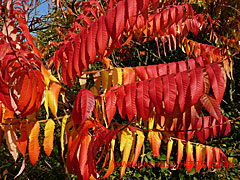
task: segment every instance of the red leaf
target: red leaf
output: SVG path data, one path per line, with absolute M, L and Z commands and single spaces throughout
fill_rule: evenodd
M 80 67 L 79 69 L 80 65 L 79 62 L 80 52 L 80 48 L 81 42 L 80 35 L 76 35 L 78 36 L 75 36 L 74 41 L 74 54 L 73 58 L 74 58 L 73 60 L 74 64 L 74 68 L 77 74 L 80 75 L 81 75 L 81 72 L 83 71 L 79 71 Z
M 105 95 L 106 101 L 106 112 L 108 119 L 108 123 L 110 124 L 115 114 L 116 110 L 116 99 L 117 99 L 114 91 L 112 90 L 108 90 L 110 91 L 107 91 Z
M 220 103 L 223 97 L 225 91 L 226 85 L 226 80 L 225 82 L 226 77 L 225 76 L 225 72 L 224 75 L 222 70 L 217 63 L 206 64 L 206 71 L 208 75 L 210 82 L 212 88 L 217 101 Z
M 197 68 L 197 64 L 195 60 L 196 59 L 188 59 L 187 61 L 190 68 L 190 70 L 195 69 Z
M 115 24 L 116 32 L 115 37 L 113 37 L 113 41 L 117 40 L 115 39 L 118 38 L 119 35 L 122 34 L 123 31 L 125 27 L 126 21 L 125 3 L 125 1 L 120 1 L 117 5 L 116 12 L 117 10 L 116 14 L 116 18 L 114 24 Z
M 159 78 L 155 78 L 150 81 L 149 86 L 149 92 L 150 98 L 156 108 L 157 113 L 160 114 L 160 110 L 162 109 L 162 91 L 163 93 L 162 87 L 163 89 L 162 85 L 162 81 L 160 77 Z
M 129 121 L 131 121 L 136 114 L 137 116 L 136 100 L 136 83 L 130 83 L 132 84 L 127 84 L 125 87 L 126 96 L 125 100 L 126 104 L 126 111 Z
M 179 68 L 179 72 L 182 72 L 188 70 L 188 68 L 186 62 L 187 61 L 178 61 Z
M 81 125 L 88 119 L 92 112 L 95 106 L 95 100 L 94 96 L 91 91 L 90 91 L 86 89 L 81 89 L 77 96 L 77 97 L 75 101 L 72 113 L 72 121 L 75 128 L 76 128 L 76 123 L 79 125 Z
M 213 152 L 212 147 L 208 146 L 206 146 L 206 150 L 207 160 L 207 166 L 209 170 L 212 166 L 213 168 Z
M 91 137 L 88 135 L 86 136 L 82 139 L 81 143 L 80 147 L 81 146 L 79 154 L 79 166 L 80 172 L 82 176 L 83 177 L 87 179 L 89 179 L 90 173 L 89 175 L 89 170 L 88 161 L 89 155 L 88 151 L 90 142 L 91 141 Z
M 148 77 L 149 79 L 153 78 L 157 78 L 158 77 L 157 66 L 155 65 L 151 65 L 147 66 L 146 70 L 147 68 Z
M 203 73 L 201 68 L 197 68 L 197 69 L 190 71 L 190 87 L 191 95 L 192 99 L 191 104 L 192 105 L 196 104 L 200 97 L 201 97 L 203 90 L 204 82 L 203 77 Z
M 229 121 L 226 125 L 225 131 L 223 135 L 225 136 L 229 133 L 231 129 L 231 125 Z M 224 122 L 228 121 L 228 118 L 224 116 L 223 115 Z
M 76 78 L 76 72 L 73 66 L 73 52 L 74 54 L 73 49 L 73 47 L 71 42 L 67 44 L 66 47 L 67 54 L 68 64 L 68 73 L 70 78 L 75 82 Z
M 166 113 L 171 114 L 173 111 L 175 105 L 177 93 L 177 87 L 175 79 L 176 78 L 172 75 L 167 75 L 169 76 L 164 76 L 163 79 L 163 85 L 164 89 L 163 87 L 164 97 L 164 102 Z
M 103 55 L 107 46 L 108 41 L 109 37 L 108 32 L 107 34 L 107 29 L 105 20 L 106 15 L 102 16 L 101 16 L 98 21 L 98 25 L 97 40 L 97 44 L 98 52 L 102 55 Z
M 177 63 L 175 62 L 171 62 L 173 63 L 168 63 L 169 73 L 170 74 L 176 74 L 177 72 Z
M 121 87 L 117 89 L 117 104 L 119 113 L 123 120 L 125 118 L 126 112 L 126 107 L 125 98 L 126 94 L 125 93 L 124 86 L 121 86 Z
M 193 16 L 192 19 L 192 32 L 193 32 L 195 36 L 197 36 L 200 28 L 199 25 L 199 23 L 196 16 Z
M 87 70 L 88 68 L 89 61 L 89 57 L 87 53 L 88 48 L 87 50 L 86 47 L 87 49 L 87 40 L 88 34 L 89 34 L 87 29 L 84 29 L 83 33 L 81 33 L 81 41 L 80 54 L 79 65 L 78 69 L 79 67 L 79 72 L 81 73 L 84 68 Z M 91 53 L 95 53 L 95 57 L 96 55 L 96 51 L 92 50 L 94 51 L 89 52 Z M 93 48 L 97 48 L 95 46 L 95 41 L 94 43 L 93 41 L 94 45 L 91 45 L 95 47 Z M 91 54 L 91 55 L 93 59 L 94 54 Z M 82 74 L 80 74 L 78 74 L 80 75 Z
M 127 4 L 128 18 L 127 18 L 129 22 L 130 27 L 133 27 L 135 25 L 137 18 L 137 12 L 138 14 L 137 9 L 137 0 L 129 0 L 131 1 L 126 1 Z
M 94 62 L 94 60 L 96 56 L 96 39 L 98 28 L 98 24 L 99 23 L 96 22 L 92 23 L 87 36 L 87 42 L 86 40 L 87 46 L 87 50 L 89 58 L 90 56 L 90 61 L 93 62 Z
M 181 112 L 185 111 L 184 110 L 185 104 L 185 100 L 187 92 L 188 86 L 189 88 L 190 80 L 188 76 L 188 73 L 186 71 L 184 72 L 177 73 L 176 77 L 176 81 L 178 90 L 178 100 Z
M 137 106 L 138 110 L 143 120 L 147 120 L 148 119 L 149 111 L 149 105 L 150 101 L 149 94 L 149 82 L 147 81 L 139 81 L 137 88 L 137 100 L 136 98 Z
M 168 71 L 167 70 L 168 67 L 167 64 L 159 64 L 158 67 L 158 72 L 159 76 L 167 75 Z
M 145 67 L 143 66 L 137 66 L 136 69 L 137 76 L 143 81 L 143 80 L 147 80 L 148 79 L 148 75 Z
M 200 99 L 200 100 L 204 107 L 210 114 L 212 117 L 218 120 L 220 120 L 221 116 L 221 109 L 219 103 L 215 100 L 217 99 L 215 99 L 209 95 L 205 94 L 203 94 L 201 98 Z
M 109 9 L 105 19 L 106 25 L 108 32 L 112 38 L 114 40 L 115 40 L 116 34 L 116 28 L 114 22 L 115 24 L 116 12 L 116 8 L 113 8 Z

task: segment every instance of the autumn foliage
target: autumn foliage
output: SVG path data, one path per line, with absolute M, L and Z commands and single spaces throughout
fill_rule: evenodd
M 23 165 L 19 173 L 20 175 L 25 166 L 25 158 L 27 154 L 33 166 L 38 160 L 40 151 L 38 147 L 43 146 L 46 155 L 50 156 L 53 149 L 54 140 L 55 120 L 61 120 L 61 154 L 69 172 L 74 172 L 79 179 L 85 179 L 101 177 L 106 178 L 115 170 L 115 150 L 118 143 L 120 149 L 122 162 L 129 162 L 134 167 L 139 159 L 145 142 L 149 140 L 153 156 L 159 157 L 161 144 L 167 144 L 166 164 L 169 163 L 173 145 L 177 147 L 177 169 L 183 159 L 187 162 L 197 162 L 206 161 L 209 170 L 216 163 L 215 169 L 224 167 L 227 172 L 228 159 L 220 148 L 205 145 L 206 140 L 211 137 L 227 135 L 231 130 L 230 120 L 222 114 L 220 105 L 226 89 L 227 79 L 232 79 L 232 72 L 231 55 L 239 51 L 239 35 L 234 39 L 228 39 L 219 35 L 214 31 L 212 18 L 207 14 L 197 14 L 193 9 L 190 3 L 177 3 L 173 1 L 160 2 L 156 0 L 110 0 L 105 2 L 105 8 L 96 1 L 81 2 L 75 6 L 82 6 L 83 12 L 75 20 L 62 42 L 58 42 L 54 44 L 56 50 L 47 63 L 42 61 L 42 52 L 36 47 L 36 43 L 28 28 L 26 11 L 34 5 L 25 0 L 26 7 L 19 1 L 7 1 L 0 6 L 1 21 L 0 44 L 1 51 L 0 56 L 0 139 L 5 138 L 9 151 L 16 161 L 20 152 L 23 157 Z M 165 52 L 161 56 L 166 55 L 167 49 L 174 50 L 181 48 L 190 59 L 154 65 L 131 67 L 114 67 L 109 57 L 116 48 L 121 49 L 133 42 L 143 43 L 155 40 L 158 50 L 160 41 Z M 68 100 L 66 89 L 64 85 L 71 87 L 90 73 L 94 80 L 92 87 L 80 89 L 72 105 L 66 105 Z M 222 41 L 225 47 L 220 47 L 200 43 L 194 40 L 190 39 L 188 35 L 197 36 L 202 31 L 212 31 L 215 39 Z M 107 68 L 100 70 L 92 71 L 91 65 L 100 61 Z M 64 116 L 58 117 L 59 101 L 61 95 L 61 104 L 67 108 Z M 44 125 L 44 139 L 43 144 L 39 144 L 40 123 Z M 41 107 L 45 108 L 46 120 L 38 120 L 38 112 Z M 122 164 L 120 176 L 124 176 L 127 164 Z M 102 171 L 97 171 L 97 164 L 103 160 Z M 198 162 L 195 172 L 199 172 L 203 165 Z M 192 171 L 193 163 L 186 167 L 188 173 Z M 56 1 L 57 5 L 64 12 L 60 1 Z M 227 47 L 232 48 L 232 54 L 227 53 Z M 193 142 L 193 137 L 197 137 L 200 143 Z M 55 75 L 51 70 L 54 66 Z M 74 12 L 67 10 L 70 14 Z

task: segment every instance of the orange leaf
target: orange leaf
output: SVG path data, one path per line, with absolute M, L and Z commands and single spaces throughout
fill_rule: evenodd
M 172 149 L 173 144 L 173 140 L 170 138 L 168 142 L 167 149 L 167 156 L 166 163 L 169 164 L 169 160 Z
M 179 165 L 181 162 L 183 155 L 183 144 L 179 138 L 178 142 L 178 146 L 177 159 L 177 165 L 176 170 L 179 166 Z
M 49 157 L 51 153 L 53 148 L 54 132 L 55 126 L 55 122 L 52 120 L 48 120 L 50 121 L 46 121 L 48 122 L 46 123 L 44 132 L 45 136 L 43 146 L 44 144 L 44 150 L 47 156 Z
M 137 131 L 137 142 L 135 151 L 134 158 L 132 164 L 132 165 L 134 168 L 136 164 L 141 150 L 144 142 L 145 137 L 142 131 L 137 130 L 136 133 Z
M 206 146 L 206 150 L 207 162 L 207 166 L 209 170 L 212 166 L 213 164 L 213 151 L 212 147 L 208 146 Z
M 204 163 L 202 157 L 203 159 L 202 152 L 202 145 L 201 144 L 197 144 L 196 147 L 196 171 L 194 172 L 198 172 L 202 167 L 203 163 Z
M 111 176 L 110 175 L 113 171 L 115 167 L 114 153 L 115 139 L 112 139 L 111 144 L 110 160 L 108 169 L 106 173 L 102 178 L 103 179 L 109 177 L 107 176 Z
M 36 161 L 37 162 L 39 155 L 39 139 L 38 139 L 40 128 L 39 122 L 37 121 L 34 125 L 30 132 L 29 139 L 29 144 L 28 148 L 29 158 L 32 165 L 35 165 Z
M 50 87 L 48 91 L 48 100 L 50 109 L 54 116 L 57 117 L 58 103 L 58 98 L 61 87 L 60 85 L 54 82 L 53 82 Z
M 161 145 L 161 141 L 162 137 L 160 133 L 158 132 L 156 132 L 150 131 L 148 135 L 148 139 L 150 143 L 153 154 L 153 156 L 159 157 L 159 150 Z
M 136 78 L 135 72 L 132 67 L 125 67 L 123 70 L 123 79 L 124 85 L 131 84 L 129 83 L 134 83 L 135 82 L 135 78 Z
M 24 157 L 25 157 L 26 149 L 27 149 L 28 135 L 26 125 L 26 121 L 23 121 L 21 124 L 20 129 L 21 135 L 19 139 L 18 139 L 16 143 L 18 147 L 18 148 L 22 154 L 23 156 Z
M 186 147 L 186 151 L 187 155 L 186 160 L 186 164 L 187 172 L 190 173 L 192 169 L 194 164 L 193 151 L 193 147 L 191 143 L 191 142 L 188 141 Z

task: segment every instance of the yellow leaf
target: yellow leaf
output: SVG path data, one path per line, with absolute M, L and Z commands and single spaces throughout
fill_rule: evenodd
M 45 85 L 48 86 L 50 82 L 49 75 L 50 77 L 50 74 L 47 70 L 42 64 L 41 66 L 41 73 L 43 74 L 44 78 Z
M 170 138 L 168 142 L 167 149 L 167 156 L 166 163 L 169 164 L 169 160 L 171 153 L 173 144 L 173 140 Z
M 45 136 L 44 141 L 43 145 L 44 143 L 44 150 L 47 156 L 49 157 L 51 153 L 53 148 L 54 132 L 55 126 L 55 122 L 52 120 L 48 120 L 45 126 L 44 134 Z
M 128 161 L 130 153 L 132 148 L 132 144 L 134 139 L 132 135 L 132 132 L 128 129 L 126 130 L 124 130 L 121 136 L 121 143 L 125 144 L 124 145 L 124 149 L 122 149 L 122 165 L 120 174 L 120 178 L 122 178 L 125 173 L 126 168 L 128 163 L 129 163 Z M 122 148 L 123 148 L 122 144 L 120 144 L 120 151 L 122 146 Z
M 113 71 L 112 78 L 112 82 L 113 86 L 117 84 L 122 85 L 122 68 L 114 68 Z
M 48 87 L 46 87 L 45 92 L 45 98 L 44 105 L 46 112 L 46 119 L 48 119 L 49 115 L 49 110 L 48 106 L 49 102 L 48 103 L 49 99 Z
M 106 92 L 111 86 L 111 77 L 113 76 L 110 75 L 108 70 L 105 70 L 101 71 L 102 84 L 103 92 L 103 93 L 107 93 Z
M 186 151 L 187 155 L 186 160 L 186 164 L 187 172 L 190 173 L 194 165 L 193 151 L 193 147 L 190 141 L 188 141 L 186 147 Z
M 155 117 L 153 112 L 151 112 L 148 119 L 148 124 L 149 122 L 148 127 L 149 129 L 153 129 Z
M 59 93 L 61 89 L 61 86 L 60 85 L 56 83 L 52 83 L 48 91 L 48 100 L 50 109 L 52 113 L 55 117 L 57 117 L 58 103 L 58 99 Z
M 68 117 L 68 115 L 65 115 L 62 120 L 61 131 L 61 135 L 60 139 L 61 145 L 61 155 L 64 162 L 64 155 L 63 157 L 64 149 L 64 136 L 65 128 Z

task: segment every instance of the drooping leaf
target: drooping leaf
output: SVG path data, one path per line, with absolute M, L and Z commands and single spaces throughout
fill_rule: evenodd
M 187 93 L 187 90 L 189 86 L 190 82 L 188 75 L 188 73 L 186 72 L 179 72 L 181 73 L 177 73 L 176 77 L 176 81 L 178 90 L 178 100 L 181 112 L 185 111 L 184 110 L 185 105 L 185 101 Z
M 213 151 L 212 147 L 208 146 L 206 146 L 206 150 L 207 162 L 206 161 L 208 169 L 211 169 L 209 168 L 213 167 L 213 160 L 214 162 L 213 157 Z
M 166 163 L 169 164 L 169 160 L 171 153 L 173 144 L 173 140 L 170 138 L 167 145 L 167 154 Z
M 125 92 L 124 86 L 121 86 L 121 87 L 117 89 L 117 104 L 119 113 L 122 119 L 124 119 L 126 114 L 126 102 L 125 98 L 126 100 L 125 95 L 126 95 Z
M 176 168 L 177 170 L 181 162 L 183 155 L 183 148 L 184 146 L 180 139 L 178 140 L 178 144 L 177 159 L 177 166 Z
M 63 162 L 64 160 L 64 155 L 63 157 L 64 151 L 64 135 L 66 124 L 68 117 L 69 116 L 65 115 L 62 120 L 61 129 L 60 144 L 61 142 L 61 155 Z
M 123 80 L 122 77 L 122 68 L 114 68 L 113 71 L 112 78 L 112 82 L 113 86 L 117 84 L 122 85 Z
M 136 77 L 135 72 L 132 67 L 125 67 L 123 70 L 123 84 L 126 85 L 131 83 L 135 83 L 135 79 Z
M 44 146 L 44 150 L 47 156 L 49 157 L 53 149 L 53 145 L 54 135 L 55 124 L 53 120 L 48 120 L 45 126 L 44 133 L 44 137 L 45 135 L 43 144 Z
M 138 110 L 143 120 L 147 120 L 148 119 L 149 109 L 150 98 L 149 97 L 149 85 L 148 81 L 140 81 L 137 86 L 137 97 L 136 101 Z
M 37 162 L 39 155 L 40 151 L 39 146 L 39 139 L 40 125 L 38 121 L 33 125 L 33 126 L 30 132 L 29 139 L 29 143 L 28 148 L 29 158 L 32 165 L 35 165 L 36 161 Z
M 200 99 L 201 102 L 205 109 L 209 112 L 212 117 L 218 120 L 221 118 L 221 109 L 219 104 L 212 96 L 205 94 L 203 94 Z
M 28 136 L 26 124 L 26 121 L 23 121 L 20 126 L 20 129 L 21 135 L 18 139 L 16 143 L 18 148 L 21 153 L 22 153 L 23 157 L 25 157 L 27 146 L 28 140 Z
M 198 172 L 203 166 L 204 160 L 202 158 L 203 154 L 202 156 L 202 148 L 203 148 L 201 144 L 196 144 L 196 171 L 194 172 Z
M 137 115 L 136 98 L 136 84 L 134 83 L 130 83 L 132 84 L 127 84 L 125 87 L 125 91 L 126 95 L 125 99 L 126 107 L 126 111 L 129 121 L 131 121 L 135 115 Z
M 16 162 L 18 155 L 18 151 L 16 141 L 17 141 L 16 128 L 15 128 L 11 125 L 5 125 L 4 130 L 4 138 L 5 136 L 7 146 L 9 151 L 13 157 Z
M 125 172 L 127 165 L 128 161 L 132 146 L 133 140 L 133 136 L 131 131 L 129 130 L 124 130 L 121 135 L 120 144 L 120 150 L 122 153 L 122 165 L 120 173 L 120 178 L 122 178 L 125 173 Z
M 115 114 L 116 110 L 116 100 L 117 100 L 115 92 L 112 90 L 108 90 L 110 91 L 107 91 L 105 95 L 106 101 L 106 112 L 108 119 L 108 123 L 110 124 Z
M 193 150 L 193 149 L 192 145 L 190 141 L 188 141 L 186 147 L 186 164 L 187 172 L 190 173 L 194 165 Z
M 95 106 L 95 100 L 94 96 L 91 91 L 90 91 L 86 89 L 81 89 L 77 96 L 77 97 L 75 101 L 72 113 L 72 118 L 73 126 L 76 127 L 76 122 L 78 125 L 82 125 L 87 119 L 91 114 Z
M 50 109 L 54 116 L 57 117 L 58 103 L 58 99 L 59 93 L 61 89 L 61 86 L 58 84 L 54 82 L 53 82 L 50 87 L 48 91 L 48 96 L 47 96 Z
M 203 73 L 201 68 L 197 68 L 197 69 L 191 71 L 190 74 L 190 85 L 191 97 L 192 101 L 191 99 L 191 105 L 192 105 L 196 104 L 200 97 L 201 97 L 203 90 Z
M 149 84 L 149 92 L 150 98 L 153 103 L 156 108 L 157 113 L 159 113 L 159 115 L 162 108 L 162 100 L 163 94 L 162 96 L 163 90 L 162 84 L 162 80 L 159 76 L 159 78 L 155 78 L 150 81 Z
M 148 139 L 151 146 L 152 152 L 153 152 L 153 156 L 159 157 L 159 152 L 161 144 L 162 137 L 160 133 L 158 132 L 156 132 L 150 131 L 148 135 Z
M 140 152 L 142 148 L 144 141 L 145 137 L 142 131 L 137 130 L 136 133 L 137 131 L 137 140 L 135 152 L 134 157 L 132 162 L 132 166 L 135 167 L 136 164 L 139 156 L 140 154 Z
M 225 78 L 226 80 L 225 74 L 217 63 L 206 64 L 206 71 L 208 75 L 210 82 L 212 88 L 216 99 L 218 102 L 219 103 L 220 103 L 224 94 L 226 86 L 226 83 Z
M 177 87 L 175 79 L 176 78 L 172 75 L 167 75 L 169 76 L 165 76 L 163 77 L 163 81 L 164 89 L 163 87 L 164 97 L 164 102 L 166 113 L 171 114 L 173 111 L 175 105 L 177 93 Z

